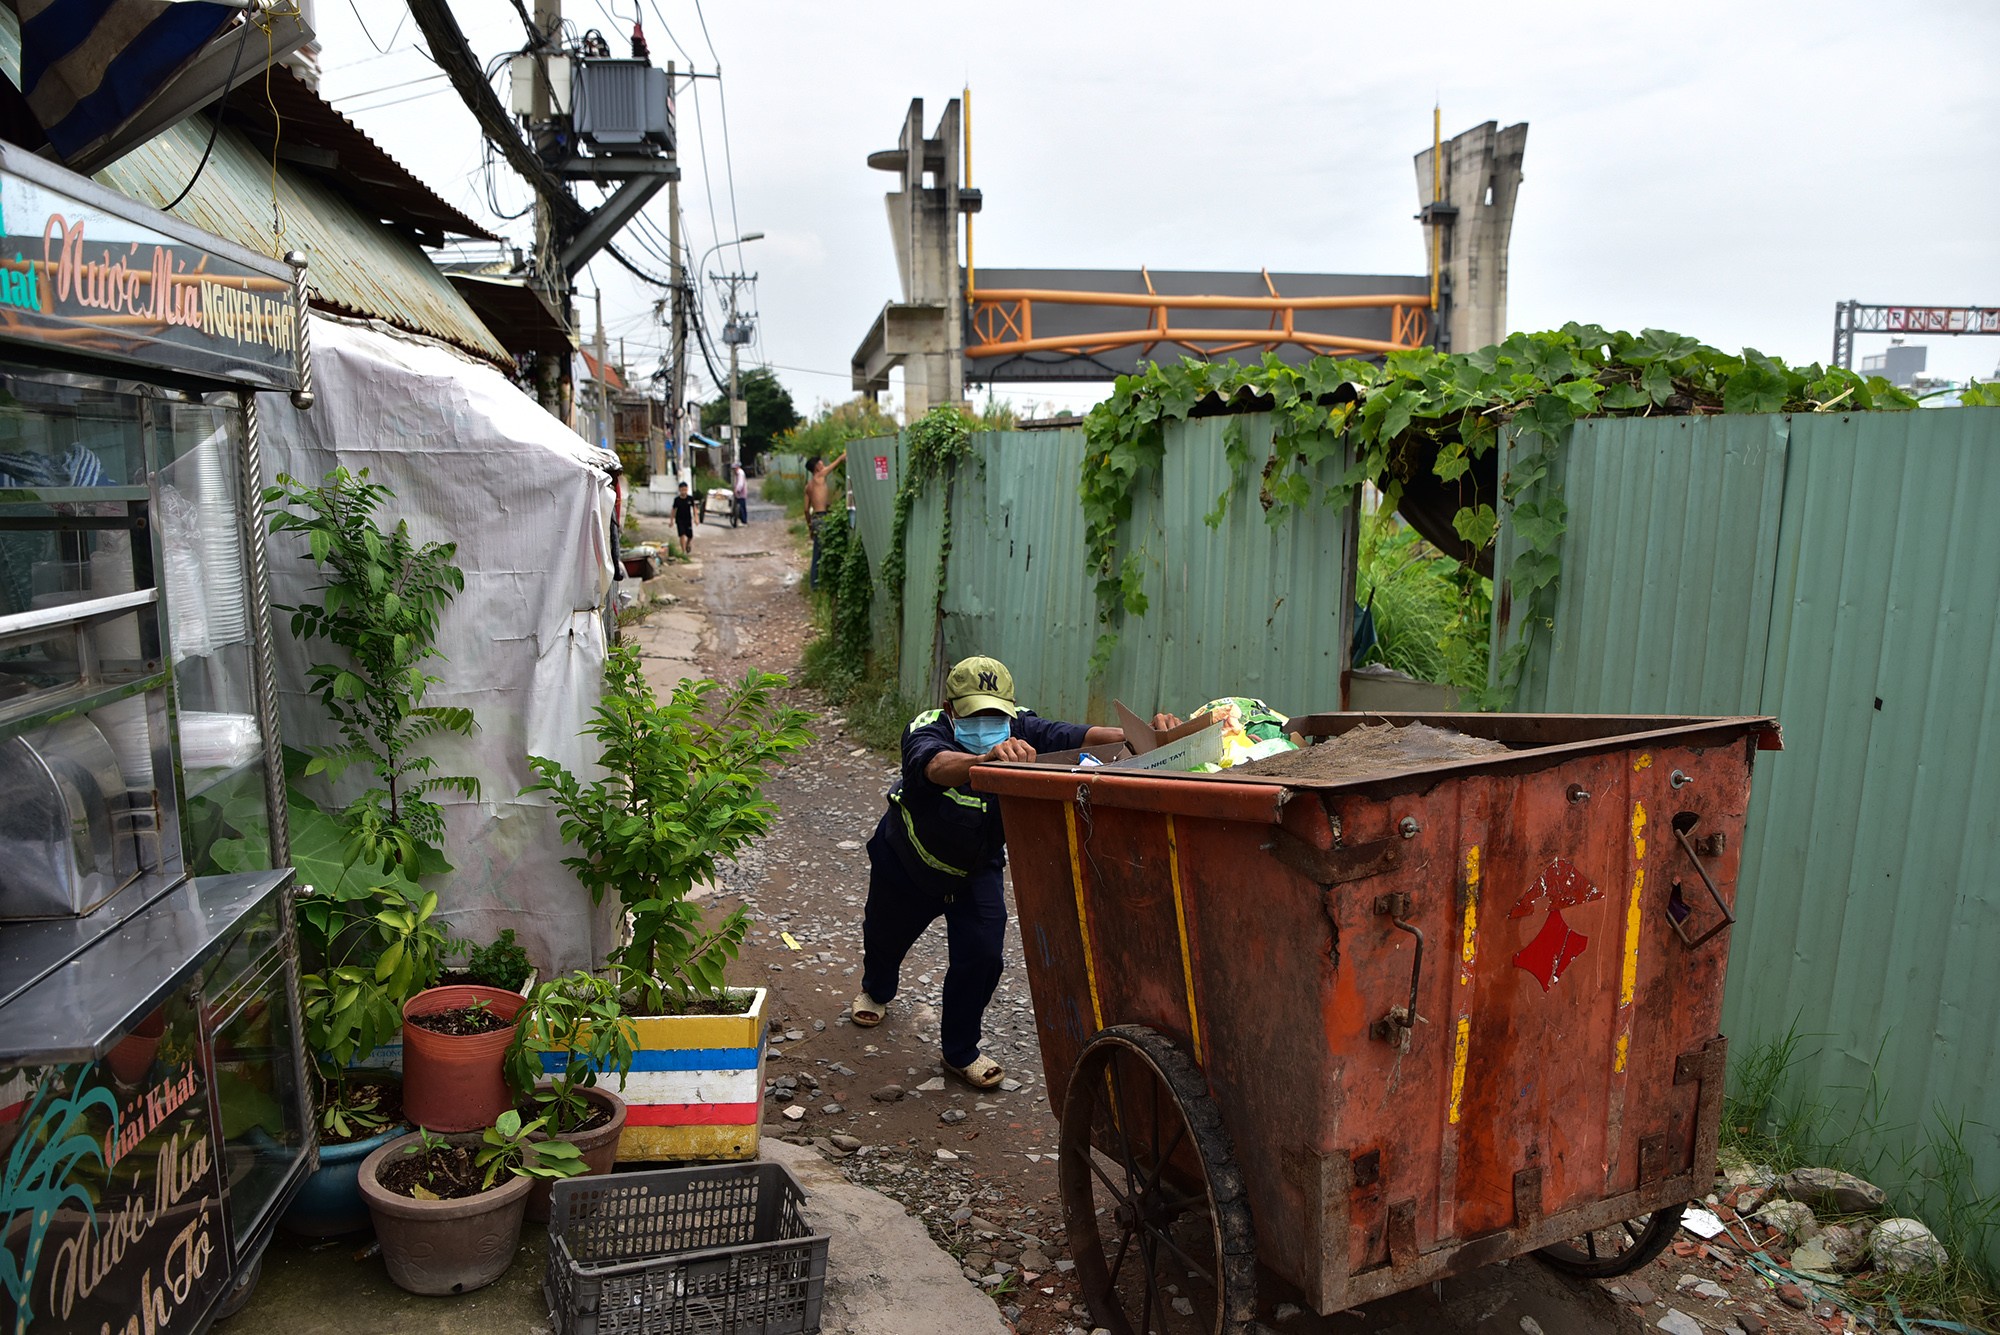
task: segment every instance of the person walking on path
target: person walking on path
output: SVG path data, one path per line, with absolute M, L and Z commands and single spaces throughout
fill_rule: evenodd
M 817 589 L 817 573 L 820 557 L 821 530 L 830 507 L 830 477 L 833 471 L 843 465 L 846 455 L 845 451 L 830 463 L 816 456 L 807 461 L 807 480 L 805 486 L 805 507 L 812 547 L 809 588 Z
M 977 1089 L 996 1087 L 1006 1072 L 980 1050 L 983 1015 L 1001 976 L 1007 913 L 1003 891 L 1004 831 L 997 797 L 973 791 L 968 780 L 975 764 L 1030 760 L 1040 753 L 1122 742 L 1122 729 L 1045 720 L 1017 706 L 1011 673 L 992 657 L 971 657 L 954 665 L 946 677 L 943 707 L 922 713 L 908 725 L 902 740 L 902 774 L 867 845 L 871 871 L 864 917 L 863 992 L 850 1003 L 850 1019 L 862 1028 L 880 1024 L 899 989 L 900 965 L 915 942 L 940 915 L 946 919 L 949 961 L 943 987 L 941 1046 L 945 1068 Z
M 682 555 L 691 555 L 691 546 L 695 528 L 695 503 L 687 482 L 680 482 L 672 504 L 672 517 Z
M 748 521 L 747 494 L 747 476 L 740 460 L 733 467 L 733 486 L 734 508 L 732 514 L 732 527 Z

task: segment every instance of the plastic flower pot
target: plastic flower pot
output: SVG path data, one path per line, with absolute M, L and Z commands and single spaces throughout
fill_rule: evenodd
M 361 1166 L 359 1182 L 391 1280 L 408 1292 L 433 1297 L 469 1292 L 492 1283 L 508 1269 L 518 1247 L 531 1179 L 509 1173 L 491 1189 L 460 1199 L 425 1201 L 392 1192 L 382 1186 L 378 1176 L 385 1164 L 419 1141 L 416 1132 L 397 1138 L 371 1152 Z M 478 1135 L 448 1136 L 454 1144 L 478 1145 Z
M 512 1106 L 512 1096 L 503 1078 L 502 1057 L 513 1035 L 512 1022 L 525 1001 L 518 993 L 470 984 L 428 989 L 405 1002 L 403 1027 L 403 1110 L 411 1123 L 435 1132 L 477 1131 L 493 1124 L 498 1116 Z M 412 1018 L 465 1007 L 484 999 L 494 1014 L 510 1023 L 504 1027 L 479 1035 L 459 1036 L 437 1033 L 412 1023 Z
M 365 1158 L 388 1142 L 407 1133 L 407 1127 L 399 1125 L 364 1140 L 319 1147 L 319 1168 L 307 1178 L 280 1222 L 287 1231 L 307 1237 L 329 1237 L 367 1229 L 371 1219 L 359 1185 L 359 1173 Z
M 609 1108 L 613 1116 L 607 1124 L 581 1132 L 561 1134 L 551 1137 L 577 1146 L 587 1169 L 587 1175 L 609 1173 L 615 1165 L 620 1137 L 626 1124 L 627 1104 L 618 1094 L 596 1085 L 577 1091 L 595 1106 Z M 551 1216 L 552 1181 L 537 1179 L 530 1194 L 526 1214 L 529 1220 L 547 1223 Z M 545 1090 L 550 1086 L 545 1082 L 539 1087 Z
M 405 1118 L 371 1137 L 333 1145 L 321 1140 L 318 1149 L 318 1167 L 304 1182 L 279 1224 L 295 1235 L 319 1238 L 360 1231 L 369 1227 L 369 1213 L 358 1184 L 362 1163 L 372 1151 L 411 1130 Z M 344 1080 L 360 1077 L 401 1081 L 394 1073 L 371 1068 L 352 1068 L 343 1075 Z

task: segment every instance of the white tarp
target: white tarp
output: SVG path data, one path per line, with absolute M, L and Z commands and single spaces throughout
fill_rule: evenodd
M 259 395 L 264 483 L 283 472 L 313 484 L 338 464 L 361 470 L 396 493 L 377 516 L 385 529 L 406 518 L 416 542 L 455 541 L 466 586 L 442 617 L 428 704 L 470 707 L 478 724 L 473 737 L 434 740 L 438 774 L 473 774 L 482 784 L 479 801 L 445 795 L 447 876 L 433 879 L 452 933 L 482 942 L 511 926 L 544 973 L 588 966 L 604 956 L 611 922 L 561 862 L 566 853 L 555 814 L 541 794 L 522 799 L 530 753 L 556 758 L 583 774 L 593 754 L 579 733 L 599 700 L 606 643 L 601 609 L 611 582 L 609 456 L 585 442 L 494 370 L 437 343 L 315 314 L 310 331 L 317 403 L 302 414 L 282 395 Z M 305 691 L 307 663 L 327 646 L 301 645 L 289 632 L 289 615 L 273 610 L 283 740 L 294 748 L 330 744 L 339 738 L 317 699 Z M 268 538 L 272 603 L 295 604 L 318 582 L 296 534 Z

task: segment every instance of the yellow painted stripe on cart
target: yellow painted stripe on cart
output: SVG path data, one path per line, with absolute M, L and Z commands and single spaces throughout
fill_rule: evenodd
M 1085 967 L 1096 1030 L 1103 1030 L 1104 1023 L 1096 974 L 1083 884 L 1077 825 L 1074 805 L 1066 805 L 1064 809 L 1069 858 Z
M 1646 841 L 1644 835 L 1647 817 L 1642 803 L 1635 802 L 1631 824 L 1634 861 L 1633 881 L 1627 907 L 1626 936 L 1620 988 L 1620 1008 L 1629 1007 L 1635 999 L 1641 929 L 1641 900 L 1644 883 L 1643 860 L 1646 854 Z
M 1474 843 L 1467 850 L 1464 861 L 1465 895 L 1461 933 L 1459 985 L 1461 989 L 1471 987 L 1476 959 L 1478 902 L 1481 878 L 1481 847 Z M 1460 1122 L 1464 1086 L 1469 1057 L 1470 1013 L 1463 1011 L 1457 1017 L 1455 1026 L 1448 1120 L 1454 1126 Z M 1470 998 L 1466 998 L 1459 1003 L 1462 1008 Z
M 1467 851 L 1465 859 L 1466 899 L 1463 915 L 1462 929 L 1460 985 L 1465 986 L 1471 983 L 1476 954 L 1477 910 L 1481 873 L 1481 848 L 1475 843 Z
M 1456 1024 L 1449 1110 L 1449 1122 L 1454 1126 L 1460 1122 L 1462 1098 L 1469 1055 L 1469 1041 L 1470 1015 L 1460 1015 Z
M 1204 1063 L 1203 1039 L 1198 1017 L 1195 987 L 1192 971 L 1191 952 L 1187 928 L 1182 883 L 1179 868 L 1176 827 L 1174 817 L 1170 814 L 1165 818 L 1171 883 L 1173 891 L 1190 1026 L 1195 1061 L 1198 1066 Z
M 1634 863 L 1633 879 L 1627 907 L 1619 1005 L 1621 1011 L 1629 1010 L 1635 998 L 1642 927 L 1642 899 L 1644 883 L 1645 831 L 1647 819 L 1643 803 L 1635 801 L 1631 823 Z M 1631 1016 L 1621 1016 L 1615 1045 L 1613 1070 L 1616 1075 L 1625 1072 L 1629 1056 Z

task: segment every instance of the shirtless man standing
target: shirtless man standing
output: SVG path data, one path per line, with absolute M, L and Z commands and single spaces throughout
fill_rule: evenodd
M 812 540 L 812 561 L 808 587 L 816 588 L 817 570 L 820 552 L 820 531 L 829 508 L 830 496 L 829 478 L 833 470 L 842 466 L 846 456 L 844 452 L 830 463 L 816 456 L 807 461 L 808 478 L 805 485 L 806 516 Z

